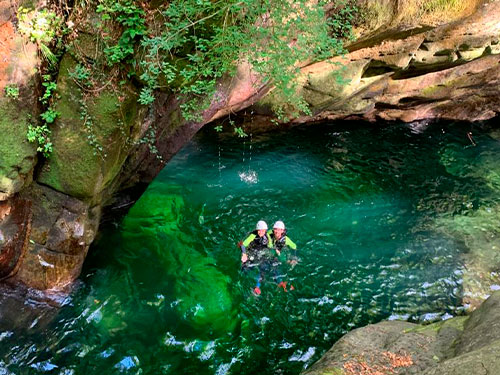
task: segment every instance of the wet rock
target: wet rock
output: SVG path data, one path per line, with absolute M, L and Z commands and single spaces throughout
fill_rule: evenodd
M 32 215 L 31 206 L 31 202 L 21 199 L 16 198 L 8 201 L 0 202 L 0 279 L 4 279 L 15 274 L 26 251 L 31 228 L 31 219 Z
M 436 358 L 446 358 L 449 354 L 451 344 L 462 331 L 462 323 L 466 319 L 462 317 L 443 322 L 439 322 L 426 326 L 421 326 L 411 323 L 396 321 L 384 322 L 354 330 L 343 337 L 317 362 L 304 373 L 310 375 L 322 374 L 328 371 L 337 372 L 341 374 L 351 374 L 347 369 L 355 368 L 361 363 L 376 370 L 397 374 L 421 374 L 423 370 L 436 363 Z M 402 364 L 406 362 L 407 366 L 397 366 L 390 357 L 398 358 Z
M 20 282 L 30 287 L 45 290 L 49 289 L 62 290 L 69 286 L 78 276 L 89 247 L 95 236 L 100 218 L 100 206 L 92 207 L 87 203 L 58 192 L 44 186 L 34 184 L 25 192 L 24 196 L 33 200 L 33 218 L 31 240 L 18 272 L 10 281 L 15 282 Z
M 456 355 L 459 355 L 471 352 L 493 344 L 500 341 L 500 292 L 495 292 L 492 296 L 482 303 L 480 307 L 473 312 L 466 323 L 464 332 L 456 346 Z
M 474 374 L 500 374 L 500 359 L 497 354 L 500 347 L 500 292 L 496 292 L 468 317 L 458 317 L 424 326 L 403 322 L 383 322 L 354 330 L 343 337 L 317 362 L 303 373 L 309 375 L 331 373 L 335 374 L 352 375 L 360 373 L 353 371 L 357 368 L 373 369 L 383 373 L 400 374 L 445 375 L 469 373 Z
M 7 334 L 15 332 L 30 332 L 39 331 L 47 327 L 47 326 L 58 313 L 58 309 L 52 305 L 51 301 L 46 302 L 40 299 L 32 299 L 36 296 L 30 295 L 30 291 L 18 287 L 14 288 L 9 285 L 4 284 L 0 284 L 0 331 Z M 2 345 L 6 345 L 5 341 Z

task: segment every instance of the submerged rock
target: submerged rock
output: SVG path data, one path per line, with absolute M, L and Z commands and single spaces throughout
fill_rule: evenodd
M 161 195 L 151 192 L 141 198 L 130 211 L 124 221 L 123 239 L 126 252 L 123 262 L 127 264 L 135 282 L 141 284 L 156 283 L 154 290 L 163 287 L 162 293 L 169 296 L 176 312 L 183 323 L 188 325 L 197 332 L 211 336 L 232 331 L 237 324 L 236 311 L 230 291 L 231 279 L 217 268 L 216 260 L 207 254 L 203 254 L 196 249 L 197 245 L 195 239 L 190 237 L 188 230 L 183 225 L 184 202 L 177 187 L 162 188 L 159 184 L 154 186 L 161 188 Z M 146 272 L 138 267 L 143 257 L 147 257 L 144 266 L 148 268 Z
M 438 218 L 434 226 L 441 233 L 459 240 L 466 246 L 467 250 L 462 256 L 464 263 L 463 288 L 464 304 L 472 308 L 477 307 L 500 283 L 500 276 L 498 272 L 500 265 L 500 230 L 498 224 L 500 220 L 500 206 L 496 198 L 500 192 L 500 172 L 494 151 L 498 148 L 497 141 L 485 136 L 476 140 L 478 144 L 463 146 L 457 144 L 443 146 L 439 153 L 441 162 L 449 174 L 467 180 L 473 181 L 478 186 L 473 193 L 462 197 L 455 197 L 456 211 L 453 215 L 445 215 Z M 483 197 L 481 206 L 477 207 L 478 196 Z

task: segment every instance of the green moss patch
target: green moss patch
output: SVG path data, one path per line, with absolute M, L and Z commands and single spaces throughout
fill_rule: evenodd
M 77 64 L 73 58 L 66 54 L 61 63 L 58 80 L 58 91 L 60 98 L 56 105 L 56 110 L 60 112 L 60 116 L 52 128 L 53 154 L 43 166 L 39 181 L 67 194 L 84 199 L 94 197 L 100 193 L 118 173 L 128 154 L 130 143 L 131 132 L 134 132 L 138 111 L 135 93 L 130 87 L 123 88 L 119 93 L 110 85 L 97 92 L 95 96 L 88 95 L 84 97 L 80 89 L 69 74 Z
M 28 125 L 28 113 L 19 109 L 12 100 L 5 98 L 0 98 L 0 192 L 11 193 L 18 191 L 23 185 L 26 177 L 32 170 L 35 162 L 36 152 L 34 145 L 28 143 L 26 136 Z

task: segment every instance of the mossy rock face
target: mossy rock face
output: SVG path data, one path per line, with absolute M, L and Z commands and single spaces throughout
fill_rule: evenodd
M 457 317 L 452 319 L 423 326 L 411 323 L 399 321 L 386 321 L 353 330 L 340 339 L 322 358 L 302 374 L 311 375 L 320 375 L 346 369 L 346 374 L 352 373 L 357 370 L 361 371 L 364 365 L 373 372 L 369 373 L 413 374 L 421 374 L 427 369 L 432 368 L 441 362 L 454 355 L 454 349 L 464 331 L 464 325 L 469 317 Z
M 423 372 L 422 375 L 449 375 L 472 374 L 500 374 L 500 358 L 498 355 L 500 348 L 500 340 L 490 345 L 469 353 L 451 359 L 439 364 L 435 367 Z
M 0 138 L 0 200 L 6 199 L 20 190 L 24 185 L 32 180 L 32 174 L 34 165 L 36 161 L 36 150 L 34 145 L 29 143 L 26 138 L 26 134 L 28 129 L 28 111 L 21 111 L 9 98 L 0 98 L 0 134 L 3 134 Z
M 28 117 L 36 108 L 35 81 L 36 69 L 38 62 L 36 46 L 30 43 L 17 32 L 15 22 L 15 16 L 16 8 L 6 1 L 0 4 L 0 50 L 2 58 L 0 62 L 0 193 L 0 201 L 8 198 L 19 191 L 32 180 L 33 167 L 36 162 L 36 149 L 34 145 L 29 144 L 26 138 L 28 126 Z M 6 87 L 18 93 L 7 96 Z
M 118 88 L 113 88 L 111 84 L 100 91 L 94 96 L 83 97 L 80 89 L 69 75 L 78 63 L 67 53 L 61 62 L 58 80 L 58 92 L 60 96 L 55 108 L 61 114 L 52 128 L 53 153 L 43 166 L 38 181 L 66 194 L 83 199 L 100 200 L 100 194 L 116 177 L 128 155 L 132 140 L 138 130 L 139 109 L 134 89 L 130 86 Z
M 368 60 L 363 60 L 351 62 L 339 58 L 335 60 L 318 63 L 313 66 L 304 69 L 300 76 L 298 77 L 297 94 L 302 97 L 309 107 L 312 113 L 315 114 L 325 109 L 337 109 L 354 113 L 364 110 L 367 104 L 360 100 L 351 100 L 354 94 L 366 87 L 376 80 L 375 78 L 362 78 L 364 72 L 369 62 Z M 270 113 L 276 108 L 284 108 L 286 117 L 294 118 L 294 108 L 290 108 L 286 103 L 284 98 L 275 89 L 254 105 L 259 113 Z

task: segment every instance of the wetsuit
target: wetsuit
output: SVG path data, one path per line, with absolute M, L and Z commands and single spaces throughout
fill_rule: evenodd
M 264 260 L 268 260 L 270 257 L 270 250 L 271 238 L 268 233 L 261 237 L 258 236 L 257 229 L 249 234 L 245 240 L 243 240 L 240 246 L 242 253 L 247 253 L 248 257 L 250 263 L 259 263 Z
M 248 235 L 247 238 L 240 243 L 240 247 L 243 254 L 247 254 L 248 258 L 247 262 L 243 263 L 242 270 L 246 272 L 250 271 L 255 282 L 255 288 L 260 288 L 261 282 L 263 278 L 263 274 L 270 268 L 271 252 L 272 251 L 270 247 L 271 241 L 270 237 L 268 233 L 261 237 L 258 236 L 257 229 Z
M 273 231 L 271 230 L 267 232 L 270 239 L 270 247 L 271 247 L 281 252 L 280 257 L 281 259 L 284 255 L 285 256 L 282 251 L 284 247 L 288 247 L 291 251 L 291 255 L 292 259 L 296 259 L 297 257 L 297 247 L 295 243 L 286 235 L 286 229 L 283 233 L 280 239 L 276 239 Z

